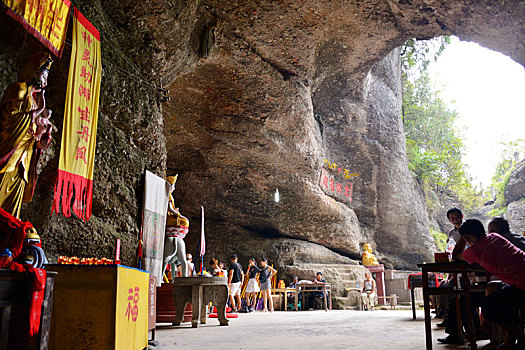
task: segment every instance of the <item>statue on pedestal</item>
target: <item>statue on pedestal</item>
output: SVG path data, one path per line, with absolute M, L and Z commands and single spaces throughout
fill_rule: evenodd
M 379 265 L 379 263 L 375 256 L 372 252 L 372 248 L 370 244 L 367 243 L 363 245 L 363 250 L 362 263 L 364 266 Z
M 42 148 L 48 148 L 50 139 L 50 128 L 47 128 L 47 132 L 41 129 L 38 143 L 36 142 L 35 135 L 38 129 L 36 120 L 43 113 L 46 104 L 44 94 L 50 67 L 53 61 L 49 54 L 41 52 L 32 56 L 22 69 L 18 82 L 12 84 L 6 89 L 0 102 L 0 207 L 19 219 L 22 202 L 28 202 L 32 199 L 37 176 L 36 167 Z
M 179 210 L 175 205 L 173 194 L 175 187 L 177 176 L 170 176 L 166 179 L 171 185 L 166 223 L 166 232 L 165 236 L 163 260 L 163 274 L 166 269 L 167 265 L 170 264 L 172 269 L 172 278 L 175 278 L 177 270 L 177 262 L 179 262 L 181 266 L 181 274 L 183 278 L 189 276 L 188 263 L 186 259 L 186 249 L 184 239 L 189 229 L 189 220 L 180 214 Z

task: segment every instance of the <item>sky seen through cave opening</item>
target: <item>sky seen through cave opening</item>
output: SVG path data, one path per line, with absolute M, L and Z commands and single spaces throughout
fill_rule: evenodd
M 473 185 L 488 188 L 497 165 L 503 148 L 499 141 L 513 141 L 520 138 L 525 139 L 525 68 L 504 54 L 487 49 L 475 43 L 462 41 L 455 37 L 451 37 L 451 41 L 437 61 L 430 64 L 429 69 L 430 77 L 450 108 L 457 110 L 459 116 L 456 122 L 457 127 L 463 137 L 466 148 L 463 160 L 466 164 L 473 178 Z M 525 158 L 525 154 L 520 154 L 520 159 Z

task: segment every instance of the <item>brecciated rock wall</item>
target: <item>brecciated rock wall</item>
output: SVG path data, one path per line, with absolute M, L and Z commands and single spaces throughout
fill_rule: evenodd
M 508 54 L 518 62 L 525 63 L 524 4 L 513 2 L 482 3 L 474 0 L 449 2 L 420 0 L 323 1 L 269 0 L 226 1 L 212 0 L 132 1 L 80 0 L 75 3 L 101 32 L 104 66 L 95 175 L 93 218 L 86 225 L 78 220 L 49 215 L 57 163 L 58 142 L 46 153 L 34 202 L 26 206 L 23 215 L 38 227 L 49 255 L 112 255 L 115 237 L 123 240 L 124 263 L 133 264 L 139 230 L 144 170 L 180 174 L 176 196 L 177 203 L 192 222 L 187 246 L 195 250 L 201 204 L 206 208 L 206 224 L 210 253 L 223 259 L 234 251 L 244 257 L 268 255 L 281 264 L 347 262 L 359 256 L 362 243 L 371 242 L 386 265 L 407 267 L 430 257 L 433 247 L 429 236 L 423 197 L 407 170 L 400 107 L 398 47 L 409 37 L 426 38 L 450 33 Z M 13 81 L 26 56 L 42 47 L 15 22 L 3 14 L 0 18 L 0 88 Z M 61 127 L 69 54 L 68 47 L 52 70 L 48 95 L 56 126 Z M 161 105 L 159 88 L 169 89 L 170 101 Z M 272 201 L 276 188 L 281 194 L 281 202 Z
M 505 204 L 508 205 L 513 202 L 521 200 L 525 197 L 525 160 L 523 160 L 517 164 L 515 168 L 512 172 L 509 179 L 504 195 L 505 199 Z
M 522 160 L 511 173 L 509 181 L 504 194 L 507 206 L 507 211 L 505 216 L 509 221 L 512 231 L 521 234 L 525 234 L 525 160 Z
M 83 12 L 102 33 L 102 56 L 103 64 L 94 179 L 93 216 L 86 224 L 76 217 L 68 218 L 51 214 L 53 191 L 57 173 L 64 105 L 71 47 L 66 45 L 61 60 L 56 57 L 49 75 L 49 84 L 46 90 L 47 107 L 53 110 L 52 122 L 56 126 L 51 147 L 44 152 L 39 164 L 39 177 L 33 201 L 22 207 L 21 219 L 31 221 L 41 235 L 43 247 L 52 262 L 60 255 L 87 257 L 114 257 L 117 237 L 122 240 L 122 261 L 134 266 L 140 225 L 144 174 L 146 169 L 161 175 L 165 169 L 166 155 L 161 108 L 156 89 L 152 87 L 154 81 L 142 80 L 139 68 L 130 59 L 120 46 L 117 37 L 111 37 L 112 33 L 118 33 L 114 25 L 107 21 L 100 7 L 85 7 L 79 2 Z M 32 53 L 46 49 L 16 22 L 2 12 L 0 19 L 0 87 L 2 93 L 11 82 L 17 81 L 19 69 Z

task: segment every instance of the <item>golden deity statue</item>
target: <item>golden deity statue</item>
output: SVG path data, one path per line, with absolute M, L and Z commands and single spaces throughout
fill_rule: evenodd
M 366 243 L 365 245 L 364 243 L 363 249 L 362 264 L 366 266 L 375 265 L 379 265 L 379 263 L 375 256 L 372 252 L 372 248 L 370 244 Z
M 37 118 L 45 111 L 45 99 L 44 94 L 50 67 L 53 61 L 49 54 L 41 52 L 32 56 L 22 69 L 17 82 L 12 84 L 6 89 L 0 102 L 0 207 L 18 219 L 22 202 L 29 202 L 32 198 L 37 175 L 36 167 L 41 150 L 50 144 L 47 140 L 50 135 L 39 135 L 38 141 L 35 137 L 38 131 Z M 46 139 L 47 142 L 40 142 L 40 138 Z

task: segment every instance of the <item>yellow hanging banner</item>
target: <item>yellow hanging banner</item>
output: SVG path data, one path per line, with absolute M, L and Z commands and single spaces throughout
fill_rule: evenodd
M 120 265 L 118 267 L 117 283 L 115 331 L 115 350 L 145 349 L 148 344 L 148 315 L 149 309 L 148 305 L 149 287 L 149 273 Z
M 47 47 L 57 56 L 60 57 L 63 49 L 66 35 L 69 16 L 69 11 L 71 4 L 71 0 L 0 0 L 8 9 L 7 14 L 19 22 L 33 35 Z
M 101 71 L 100 35 L 94 26 L 74 7 L 72 49 L 64 114 L 64 118 L 58 174 L 54 191 L 53 212 L 59 213 L 61 204 L 63 215 L 67 217 L 71 216 L 70 209 L 72 204 L 72 209 L 76 216 L 86 221 L 91 217 L 91 211 L 93 184 L 93 175 L 96 141 Z

